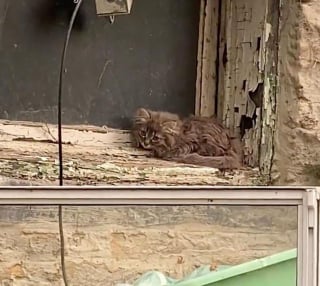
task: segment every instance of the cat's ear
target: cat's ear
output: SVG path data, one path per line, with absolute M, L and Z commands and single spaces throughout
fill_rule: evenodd
M 151 112 L 148 110 L 144 108 L 140 108 L 136 110 L 135 115 L 135 116 L 143 118 L 150 118 L 151 116 Z
M 151 114 L 148 110 L 143 108 L 139 108 L 135 113 L 134 117 L 134 121 L 136 124 L 140 124 L 145 123 L 151 118 Z

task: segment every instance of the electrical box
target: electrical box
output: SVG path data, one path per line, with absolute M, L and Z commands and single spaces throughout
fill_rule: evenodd
M 98 17 L 99 16 L 106 16 L 121 15 L 130 14 L 133 1 L 134 0 L 95 0 L 96 4 L 96 9 Z

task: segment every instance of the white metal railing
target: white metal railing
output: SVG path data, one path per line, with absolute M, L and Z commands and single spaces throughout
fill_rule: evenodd
M 237 187 L 195 186 L 77 186 L 65 186 L 61 187 L 51 186 L 28 186 L 10 187 L 0 186 L 0 205 L 252 205 L 267 205 L 272 206 L 277 205 L 298 206 L 298 227 L 297 286 L 320 286 L 319 243 L 318 239 L 319 235 L 319 202 L 320 192 L 317 188 L 297 187 Z

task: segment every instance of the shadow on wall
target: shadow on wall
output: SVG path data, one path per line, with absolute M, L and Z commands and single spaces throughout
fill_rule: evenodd
M 121 128 L 129 127 L 129 119 L 136 108 L 142 106 L 158 109 L 162 109 L 185 115 L 194 112 L 199 11 L 199 1 L 169 0 L 140 0 L 135 2 L 130 15 L 116 17 L 114 24 L 110 24 L 108 18 L 96 16 L 95 1 L 83 1 L 81 13 L 75 30 L 71 37 L 66 63 L 67 71 L 64 84 L 63 105 L 63 120 L 65 124 L 81 124 L 86 123 Z M 67 22 L 72 6 L 69 2 L 59 1 L 54 13 L 47 13 L 51 9 L 48 0 L 21 1 L 15 0 L 1 0 L 6 8 L 2 22 L 2 32 L 0 59 L 0 118 L 15 120 L 29 120 L 56 123 L 57 85 L 62 46 L 67 27 Z M 42 13 L 39 17 L 39 8 Z

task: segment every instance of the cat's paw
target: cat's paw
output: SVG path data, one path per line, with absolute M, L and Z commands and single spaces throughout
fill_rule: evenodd
M 169 152 L 167 153 L 167 157 L 173 158 L 182 157 L 189 154 L 190 153 L 189 150 L 188 150 L 184 148 L 175 148 L 173 149 Z
M 147 159 L 148 158 L 156 158 L 157 156 L 156 152 L 153 150 L 151 151 L 146 154 Z
M 146 154 L 146 158 L 154 158 L 154 156 L 155 158 L 154 153 L 151 152 L 151 153 Z

